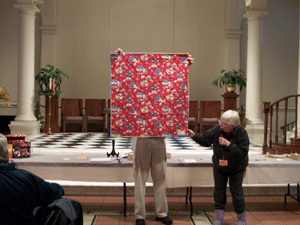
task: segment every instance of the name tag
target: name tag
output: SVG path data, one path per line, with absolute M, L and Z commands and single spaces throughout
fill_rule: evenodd
M 220 158 L 219 162 L 219 166 L 228 166 L 228 161 L 226 160 L 221 160 Z

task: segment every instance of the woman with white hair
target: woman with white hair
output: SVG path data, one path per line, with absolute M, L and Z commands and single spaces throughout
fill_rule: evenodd
M 238 225 L 246 225 L 245 203 L 242 185 L 243 179 L 248 163 L 248 153 L 250 144 L 247 132 L 240 124 L 240 120 L 238 112 L 232 110 L 228 110 L 221 115 L 220 123 L 202 134 L 195 134 L 192 130 L 188 129 L 188 136 L 201 145 L 205 146 L 209 146 L 213 145 L 213 155 L 212 159 L 213 163 L 214 185 L 214 194 L 215 220 L 214 225 L 219 225 L 223 224 L 224 216 L 224 212 L 226 204 L 226 189 L 228 180 L 234 208 L 238 219 Z

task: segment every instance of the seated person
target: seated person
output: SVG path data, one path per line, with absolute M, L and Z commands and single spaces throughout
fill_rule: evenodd
M 54 224 L 68 224 L 79 225 L 83 224 L 82 209 L 80 203 L 74 200 L 61 198 L 64 194 L 64 190 L 59 184 L 47 182 L 41 178 L 27 171 L 16 169 L 14 164 L 9 162 L 8 147 L 7 140 L 4 135 L 0 134 L 0 219 L 0 225 L 37 225 L 41 224 L 45 225 Z

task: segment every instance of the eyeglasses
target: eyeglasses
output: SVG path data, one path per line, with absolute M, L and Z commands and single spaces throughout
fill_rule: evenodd
M 221 126 L 226 127 L 230 125 L 221 121 L 219 121 L 220 126 L 223 125 Z

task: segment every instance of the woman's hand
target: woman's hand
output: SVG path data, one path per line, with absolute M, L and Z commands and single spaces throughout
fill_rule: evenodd
M 230 142 L 226 139 L 222 137 L 219 137 L 219 143 L 220 145 L 228 147 L 230 144 Z

